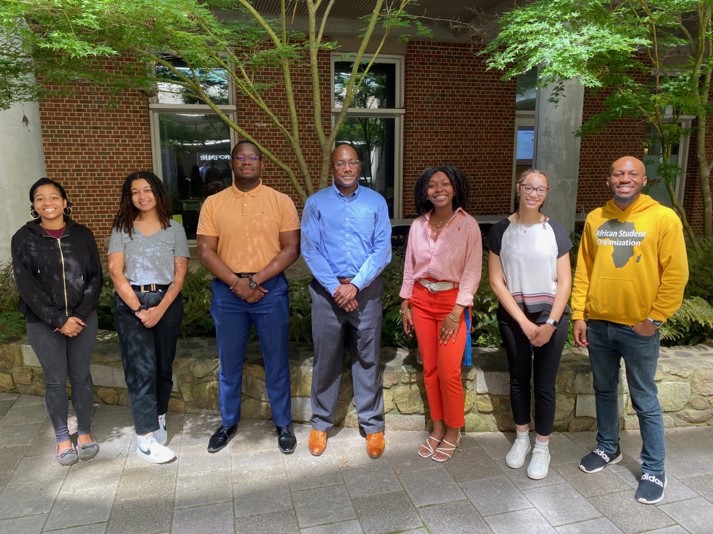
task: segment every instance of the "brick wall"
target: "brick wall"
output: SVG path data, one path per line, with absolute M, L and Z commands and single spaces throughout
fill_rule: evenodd
M 47 175 L 64 185 L 73 204 L 73 216 L 77 221 L 87 225 L 94 231 L 101 253 L 105 252 L 104 241 L 109 236 L 113 217 L 118 207 L 121 185 L 126 175 L 137 170 L 152 169 L 148 100 L 144 94 L 138 91 L 128 91 L 113 96 L 98 86 L 79 85 L 71 96 L 44 99 L 40 104 L 41 123 Z
M 499 73 L 487 70 L 474 45 L 413 41 L 408 44 L 405 62 L 405 109 L 403 143 L 404 217 L 413 216 L 413 185 L 424 167 L 441 164 L 457 165 L 471 178 L 470 210 L 473 215 L 507 213 L 510 205 L 515 118 L 515 82 L 502 82 Z M 102 251 L 118 203 L 120 183 L 129 172 L 152 167 L 148 98 L 138 91 L 128 91 L 115 96 L 98 87 L 80 86 L 72 96 L 48 98 L 40 106 L 47 175 L 64 183 L 75 206 L 75 218 L 93 228 Z M 642 122 L 619 120 L 600 133 L 582 138 L 576 209 L 588 211 L 606 202 L 610 196 L 604 183 L 610 163 L 624 154 L 642 157 L 646 127 Z M 301 144 L 314 185 L 319 174 L 320 152 L 313 126 L 311 85 L 306 64 L 292 72 L 301 130 Z M 236 104 L 240 124 L 293 168 L 298 169 L 293 153 L 280 133 L 254 104 L 244 97 L 238 97 Z M 694 139 L 690 145 L 685 205 L 695 229 L 702 230 L 701 200 L 697 180 Z M 289 128 L 289 119 L 281 73 L 276 70 L 263 70 L 258 80 L 270 84 L 263 96 Z M 331 90 L 329 53 L 320 54 L 323 123 L 328 130 L 330 122 Z M 263 177 L 267 184 L 292 195 L 300 210 L 302 205 L 285 173 L 274 164 L 266 163 Z M 585 120 L 601 109 L 602 97 L 586 93 L 584 105 Z
M 486 71 L 484 59 L 476 55 L 480 49 L 470 45 L 414 41 L 408 44 L 405 66 L 405 114 L 403 171 L 404 183 L 404 217 L 414 216 L 413 189 L 416 180 L 425 167 L 444 164 L 457 166 L 470 177 L 470 191 L 469 212 L 477 217 L 478 213 L 507 213 L 509 209 L 513 161 L 516 82 L 501 82 L 498 72 Z

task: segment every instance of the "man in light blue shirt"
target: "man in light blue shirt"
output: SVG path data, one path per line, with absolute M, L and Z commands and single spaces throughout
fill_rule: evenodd
M 306 201 L 302 221 L 301 252 L 314 277 L 309 288 L 312 301 L 312 330 L 315 349 L 311 397 L 312 412 L 309 450 L 316 457 L 324 452 L 327 442 L 327 432 L 334 424 L 343 364 L 344 342 L 349 342 L 355 403 L 360 429 L 366 437 L 366 451 L 371 458 L 379 458 L 385 449 L 382 381 L 380 365 L 380 351 L 383 283 L 379 276 L 391 259 L 391 229 L 386 202 L 380 194 L 359 184 L 361 166 L 356 152 L 349 144 L 337 145 L 331 155 L 334 184 L 314 194 Z

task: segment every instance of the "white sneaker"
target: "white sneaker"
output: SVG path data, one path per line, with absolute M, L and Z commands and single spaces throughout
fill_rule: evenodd
M 528 455 L 532 448 L 529 439 L 521 439 L 517 438 L 513 444 L 511 449 L 506 457 L 506 463 L 509 468 L 519 468 L 523 466 Z
M 153 463 L 160 464 L 168 462 L 172 460 L 176 457 L 175 453 L 170 449 L 158 443 L 151 432 L 145 435 L 137 435 L 137 455 L 141 458 Z
M 532 452 L 532 456 L 527 470 L 527 474 L 530 479 L 539 480 L 545 478 L 547 475 L 551 457 L 547 448 L 535 447 Z
M 161 445 L 166 445 L 167 440 L 166 417 L 164 413 L 163 415 L 158 415 L 158 422 L 159 426 L 158 430 L 153 432 L 154 439 Z

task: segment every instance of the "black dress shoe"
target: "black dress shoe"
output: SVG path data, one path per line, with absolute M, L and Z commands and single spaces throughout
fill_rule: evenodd
M 238 424 L 228 427 L 221 425 L 211 437 L 208 446 L 208 452 L 211 453 L 217 452 L 224 448 L 236 433 Z
M 277 427 L 278 437 L 278 446 L 281 452 L 285 454 L 289 454 L 295 451 L 297 442 L 296 437 L 293 430 L 292 423 L 284 427 Z

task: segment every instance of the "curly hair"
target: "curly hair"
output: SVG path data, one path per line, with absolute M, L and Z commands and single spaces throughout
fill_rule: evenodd
M 450 166 L 436 166 L 426 168 L 419 177 L 416 182 L 414 190 L 414 205 L 418 216 L 432 211 L 434 207 L 432 203 L 428 198 L 428 185 L 431 178 L 435 173 L 440 172 L 444 173 L 448 178 L 453 188 L 454 192 L 452 203 L 453 210 L 466 207 L 468 199 L 468 189 L 469 191 L 468 177 L 456 167 Z
M 45 185 L 51 185 L 59 192 L 62 199 L 67 202 L 67 208 L 69 208 L 71 213 L 72 204 L 67 195 L 65 188 L 58 182 L 47 177 L 42 177 L 31 186 L 29 192 L 29 197 L 31 204 L 30 206 L 33 210 L 35 193 L 38 188 Z M 63 215 L 64 220 L 66 221 L 70 218 L 66 211 Z
M 134 206 L 132 198 L 132 183 L 136 180 L 143 179 L 147 181 L 153 193 L 156 200 L 158 216 L 162 228 L 165 229 L 169 227 L 171 215 L 170 201 L 163 184 L 159 178 L 152 172 L 148 171 L 139 171 L 130 174 L 126 177 L 122 186 L 121 196 L 118 210 L 113 221 L 112 228 L 122 232 L 126 232 L 131 238 L 133 234 L 133 224 L 140 211 Z

